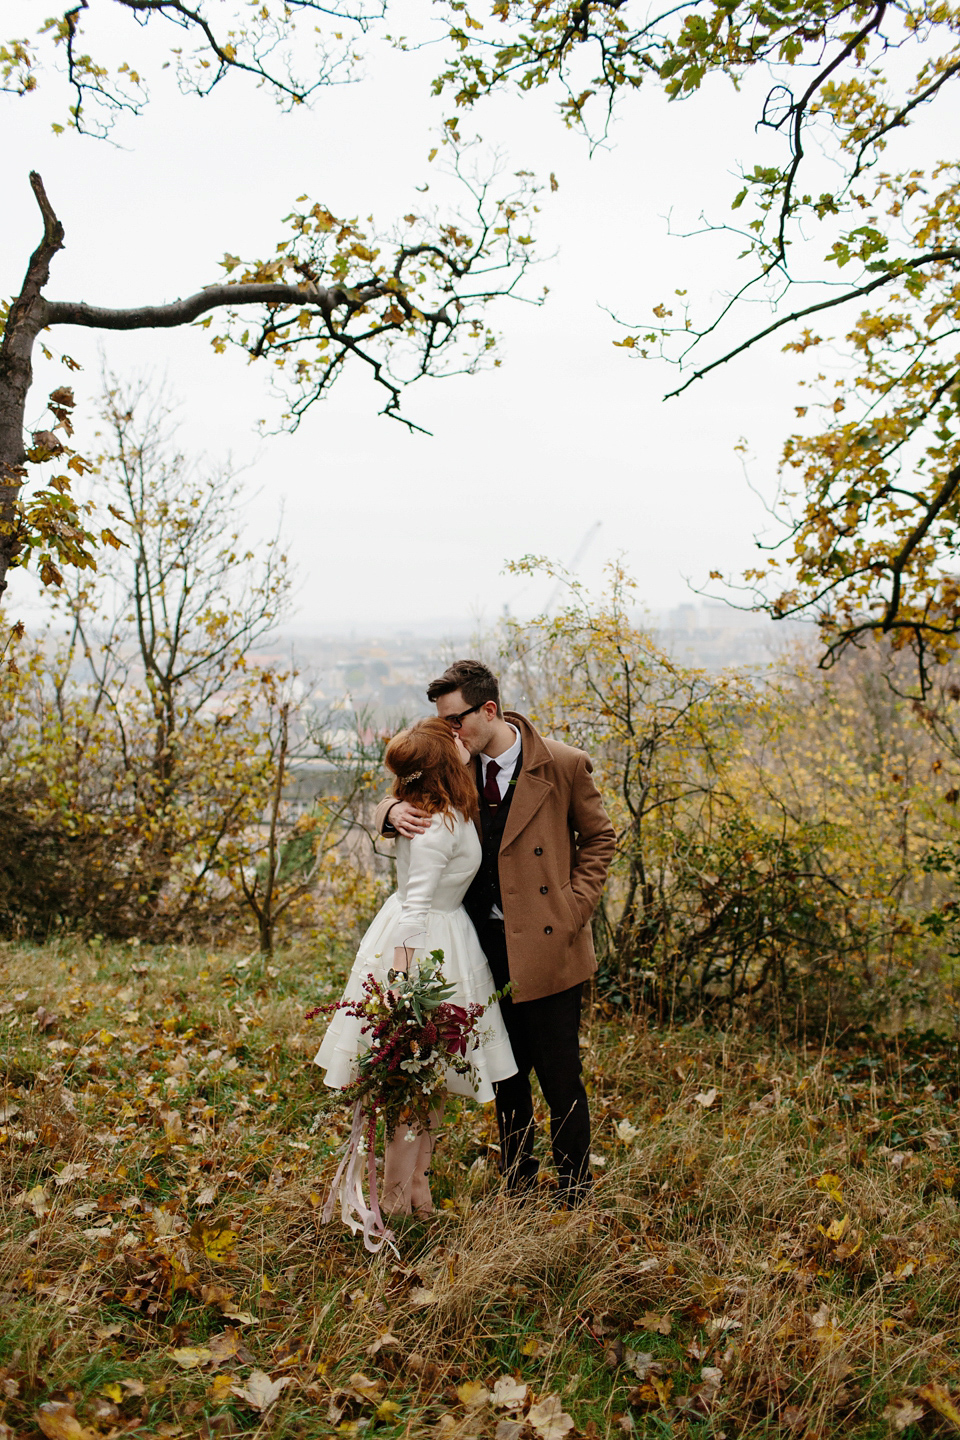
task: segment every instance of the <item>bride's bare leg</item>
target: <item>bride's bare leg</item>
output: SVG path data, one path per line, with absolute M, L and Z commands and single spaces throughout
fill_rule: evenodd
M 397 1126 L 393 1136 L 387 1143 L 385 1149 L 381 1206 L 383 1212 L 395 1215 L 408 1215 L 412 1213 L 411 1198 L 415 1172 L 418 1164 L 421 1138 L 419 1127 L 402 1122 Z
M 429 1174 L 436 1137 L 441 1122 L 443 1111 L 442 1107 L 438 1107 L 431 1112 L 427 1128 L 420 1133 L 417 1157 L 411 1188 L 411 1204 L 415 1213 L 425 1215 L 433 1212 L 433 1204 L 429 1181 Z

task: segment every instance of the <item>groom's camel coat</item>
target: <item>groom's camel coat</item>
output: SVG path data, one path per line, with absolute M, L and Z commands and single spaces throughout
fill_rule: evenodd
M 504 716 L 521 731 L 522 763 L 499 851 L 499 871 L 513 1001 L 523 1002 L 555 994 L 587 979 L 597 968 L 589 920 L 599 900 L 615 846 L 615 833 L 593 779 L 590 759 L 582 750 L 542 737 L 524 717 L 511 711 Z M 394 796 L 381 801 L 375 816 L 376 829 L 381 832 Z

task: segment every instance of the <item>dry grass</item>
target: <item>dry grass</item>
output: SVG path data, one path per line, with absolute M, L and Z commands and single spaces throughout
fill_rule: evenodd
M 453 1104 L 434 1168 L 440 1213 L 401 1232 L 400 1255 L 369 1259 L 345 1230 L 319 1225 L 318 1207 L 344 1127 L 321 1112 L 311 1055 L 319 1034 L 301 1016 L 333 978 L 296 953 L 271 966 L 205 950 L 63 947 L 0 950 L 0 1116 L 0 1436 L 48 1434 L 90 1440 L 101 1434 L 319 1436 L 374 1428 L 384 1436 L 494 1435 L 508 1413 L 487 1403 L 468 1407 L 466 1385 L 512 1374 L 529 1387 L 509 1438 L 533 1434 L 529 1403 L 555 1393 L 579 1434 L 674 1436 L 921 1436 L 950 1427 L 958 1342 L 957 1071 L 955 1048 L 929 1038 L 898 1045 L 861 1037 L 841 1053 L 777 1050 L 750 1036 L 647 1032 L 619 1016 L 594 1015 L 587 1052 L 600 1160 L 594 1205 L 580 1213 L 554 1212 L 549 1192 L 520 1209 L 498 1194 L 490 1114 Z M 251 1373 L 289 1382 L 262 1413 L 250 1401 Z

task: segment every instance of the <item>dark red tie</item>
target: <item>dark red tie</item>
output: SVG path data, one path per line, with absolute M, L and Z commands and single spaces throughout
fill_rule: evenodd
M 488 806 L 495 809 L 499 804 L 501 799 L 499 786 L 497 780 L 500 768 L 494 760 L 487 763 L 483 794 Z

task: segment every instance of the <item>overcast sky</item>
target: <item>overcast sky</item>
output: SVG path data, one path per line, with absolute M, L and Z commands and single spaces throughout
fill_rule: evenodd
M 77 394 L 90 396 L 98 383 L 98 345 L 119 375 L 164 377 L 181 402 L 184 444 L 245 465 L 252 531 L 273 532 L 280 507 L 299 582 L 297 623 L 311 630 L 357 631 L 434 623 L 442 630 L 510 608 L 521 615 L 542 606 L 551 586 L 503 575 L 504 561 L 535 551 L 568 563 L 596 521 L 600 527 L 579 569 L 586 581 L 598 585 L 604 561 L 622 552 L 646 604 L 656 609 L 686 600 L 712 569 L 736 572 L 756 556 L 751 536 L 770 523 L 733 447 L 744 436 L 751 446 L 750 478 L 762 494 L 773 495 L 779 442 L 791 424 L 800 364 L 769 345 L 664 404 L 674 376 L 664 365 L 638 363 L 612 342 L 622 336 L 603 306 L 634 322 L 681 285 L 709 304 L 734 277 L 729 245 L 669 237 L 667 215 L 677 230 L 696 226 L 702 211 L 723 220 L 735 189 L 735 160 L 756 160 L 756 92 L 740 95 L 718 81 L 692 103 L 669 105 L 653 90 L 625 106 L 608 148 L 590 156 L 582 139 L 565 131 L 544 94 L 495 102 L 475 116 L 485 138 L 508 152 L 511 167 L 557 174 L 560 190 L 544 197 L 537 241 L 544 256 L 530 288 L 551 287 L 544 308 L 501 302 L 490 313 L 503 338 L 501 368 L 474 377 L 422 382 L 405 396 L 407 414 L 434 433 L 426 439 L 376 415 L 381 399 L 365 377 L 349 377 L 289 435 L 258 436 L 256 420 L 277 423 L 281 407 L 269 396 L 267 367 L 212 353 L 205 332 L 195 329 L 105 335 L 59 328 L 54 343 L 84 363 Z M 66 249 L 55 259 L 48 297 L 120 305 L 164 302 L 222 278 L 217 263 L 228 250 L 248 258 L 270 254 L 295 197 L 306 192 L 339 215 L 374 214 L 382 226 L 424 199 L 413 187 L 438 181 L 425 159 L 445 108 L 428 93 L 443 47 L 406 55 L 367 41 L 363 83 L 321 91 L 311 109 L 288 114 L 234 75 L 208 99 L 182 98 L 160 63 L 175 35 L 156 23 L 116 50 L 150 71 L 154 98 L 143 119 L 122 121 L 111 144 L 49 131 L 69 100 L 56 74 L 43 74 L 37 95 L 0 99 L 6 142 L 0 149 L 0 182 L 5 199 L 0 288 L 15 294 L 41 226 L 26 177 L 37 168 L 66 231 Z M 37 28 L 36 3 L 3 0 L 3 39 Z M 68 377 L 41 363 L 27 425 L 38 423 L 47 391 Z M 393 28 L 410 33 L 424 6 L 393 6 Z M 28 600 L 22 580 L 14 576 L 10 601 Z

